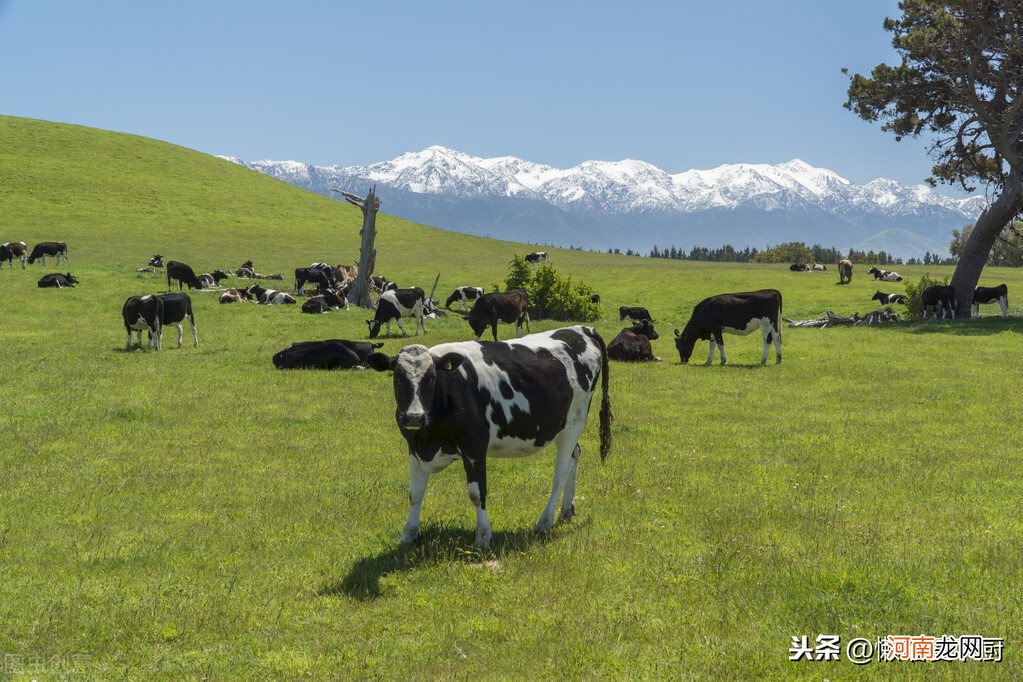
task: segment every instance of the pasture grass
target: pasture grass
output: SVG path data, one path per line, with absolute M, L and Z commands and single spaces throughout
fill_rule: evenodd
M 565 678 L 1021 677 L 1020 435 L 1021 311 L 1010 294 L 1011 317 L 952 323 L 928 320 L 882 328 L 784 329 L 784 364 L 759 367 L 759 338 L 726 337 L 730 366 L 680 366 L 670 335 L 705 295 L 770 286 L 783 291 L 785 317 L 869 311 L 874 288 L 898 292 L 900 284 L 873 285 L 859 265 L 851 285 L 837 286 L 838 273 L 791 273 L 786 266 L 674 262 L 549 249 L 560 272 L 590 283 L 603 297 L 603 319 L 595 325 L 607 341 L 619 331 L 618 305 L 645 305 L 657 319 L 659 364 L 611 366 L 615 448 L 603 466 L 597 456 L 596 414 L 583 435 L 576 518 L 540 539 L 530 532 L 549 495 L 554 455 L 490 462 L 488 509 L 495 534 L 490 552 L 473 550 L 474 517 L 458 465 L 431 479 L 422 516 L 422 543 L 409 549 L 396 546 L 407 509 L 407 451 L 394 423 L 391 378 L 374 372 L 280 372 L 269 358 L 294 340 L 367 337 L 364 310 L 304 316 L 296 308 L 217 304 L 215 293 L 193 292 L 201 345 L 176 349 L 176 332 L 165 331 L 165 352 L 125 351 L 120 309 L 127 295 L 165 290 L 161 275 L 135 273 L 154 252 L 205 271 L 254 259 L 260 272 L 290 271 L 315 260 L 347 263 L 357 258 L 359 211 L 204 155 L 139 137 L 0 117 L 0 241 L 65 239 L 79 287 L 66 291 L 35 288 L 50 265 L 0 271 L 0 404 L 4 421 L 0 455 L 0 648 L 6 677 L 47 679 L 73 677 L 164 679 L 406 677 Z M 377 270 L 400 283 L 429 287 L 440 271 L 439 297 L 459 286 L 501 282 L 510 256 L 528 247 L 448 233 L 381 215 Z M 790 637 L 821 634 L 874 638 L 886 634 L 978 634 L 1007 638 L 1003 664 L 788 663 Z M 471 338 L 467 323 L 454 316 L 427 321 L 429 345 Z M 1023 292 L 1023 276 L 1017 270 L 988 270 L 982 282 Z M 951 275 L 951 268 L 904 267 L 906 277 Z M 393 354 L 410 340 L 390 339 L 383 350 Z M 560 325 L 533 321 L 533 332 Z

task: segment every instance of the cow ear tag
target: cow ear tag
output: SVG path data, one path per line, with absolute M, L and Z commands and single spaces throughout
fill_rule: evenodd
M 456 353 L 448 353 L 439 359 L 438 366 L 445 371 L 453 371 L 461 365 L 464 357 Z

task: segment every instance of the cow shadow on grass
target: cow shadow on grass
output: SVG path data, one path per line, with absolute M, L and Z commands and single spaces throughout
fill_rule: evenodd
M 1010 317 L 1006 319 L 993 315 L 984 317 L 958 321 L 936 319 L 932 318 L 910 321 L 893 326 L 892 328 L 919 334 L 945 334 L 961 336 L 973 336 L 990 335 L 1008 332 L 1023 333 L 1023 317 Z
M 377 599 L 383 595 L 381 579 L 389 575 L 408 572 L 445 563 L 459 562 L 476 566 L 483 566 L 506 555 L 523 552 L 537 545 L 547 545 L 567 535 L 583 529 L 589 523 L 576 519 L 568 523 L 557 524 L 552 531 L 542 535 L 535 534 L 531 528 L 524 530 L 494 531 L 490 550 L 480 550 L 473 547 L 475 528 L 440 525 L 421 525 L 419 541 L 412 545 L 398 545 L 396 540 L 394 546 L 378 554 L 357 560 L 342 580 L 322 585 L 317 591 L 317 596 L 345 596 L 362 601 Z

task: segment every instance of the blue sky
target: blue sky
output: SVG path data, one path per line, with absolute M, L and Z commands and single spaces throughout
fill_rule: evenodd
M 862 72 L 896 57 L 880 22 L 897 13 L 897 0 L 733 0 L 729 2 L 393 2 L 234 1 L 0 0 L 0 113 L 69 122 L 146 135 L 212 153 L 255 159 L 294 159 L 320 164 L 365 164 L 438 144 L 482 156 L 513 155 L 566 168 L 587 159 L 641 158 L 672 172 L 739 162 L 776 163 L 799 158 L 859 182 L 882 176 L 917 184 L 930 173 L 925 140 L 897 142 L 843 108 L 847 80 L 840 67 Z

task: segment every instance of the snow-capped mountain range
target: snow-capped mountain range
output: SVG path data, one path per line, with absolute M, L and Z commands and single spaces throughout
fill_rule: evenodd
M 411 220 L 466 233 L 548 245 L 647 250 L 652 246 L 762 246 L 795 240 L 844 248 L 882 249 L 904 257 L 947 251 L 952 230 L 976 219 L 988 202 L 981 196 L 958 199 L 938 194 L 926 185 L 906 186 L 887 178 L 855 185 L 831 170 L 814 167 L 798 159 L 777 165 L 737 164 L 672 174 L 641 160 L 587 161 L 566 170 L 513 157 L 481 158 L 438 146 L 366 166 L 316 166 L 294 161 L 243 161 L 233 157 L 224 158 L 317 193 L 337 197 L 332 188 L 364 194 L 369 185 L 376 184 L 385 211 Z

